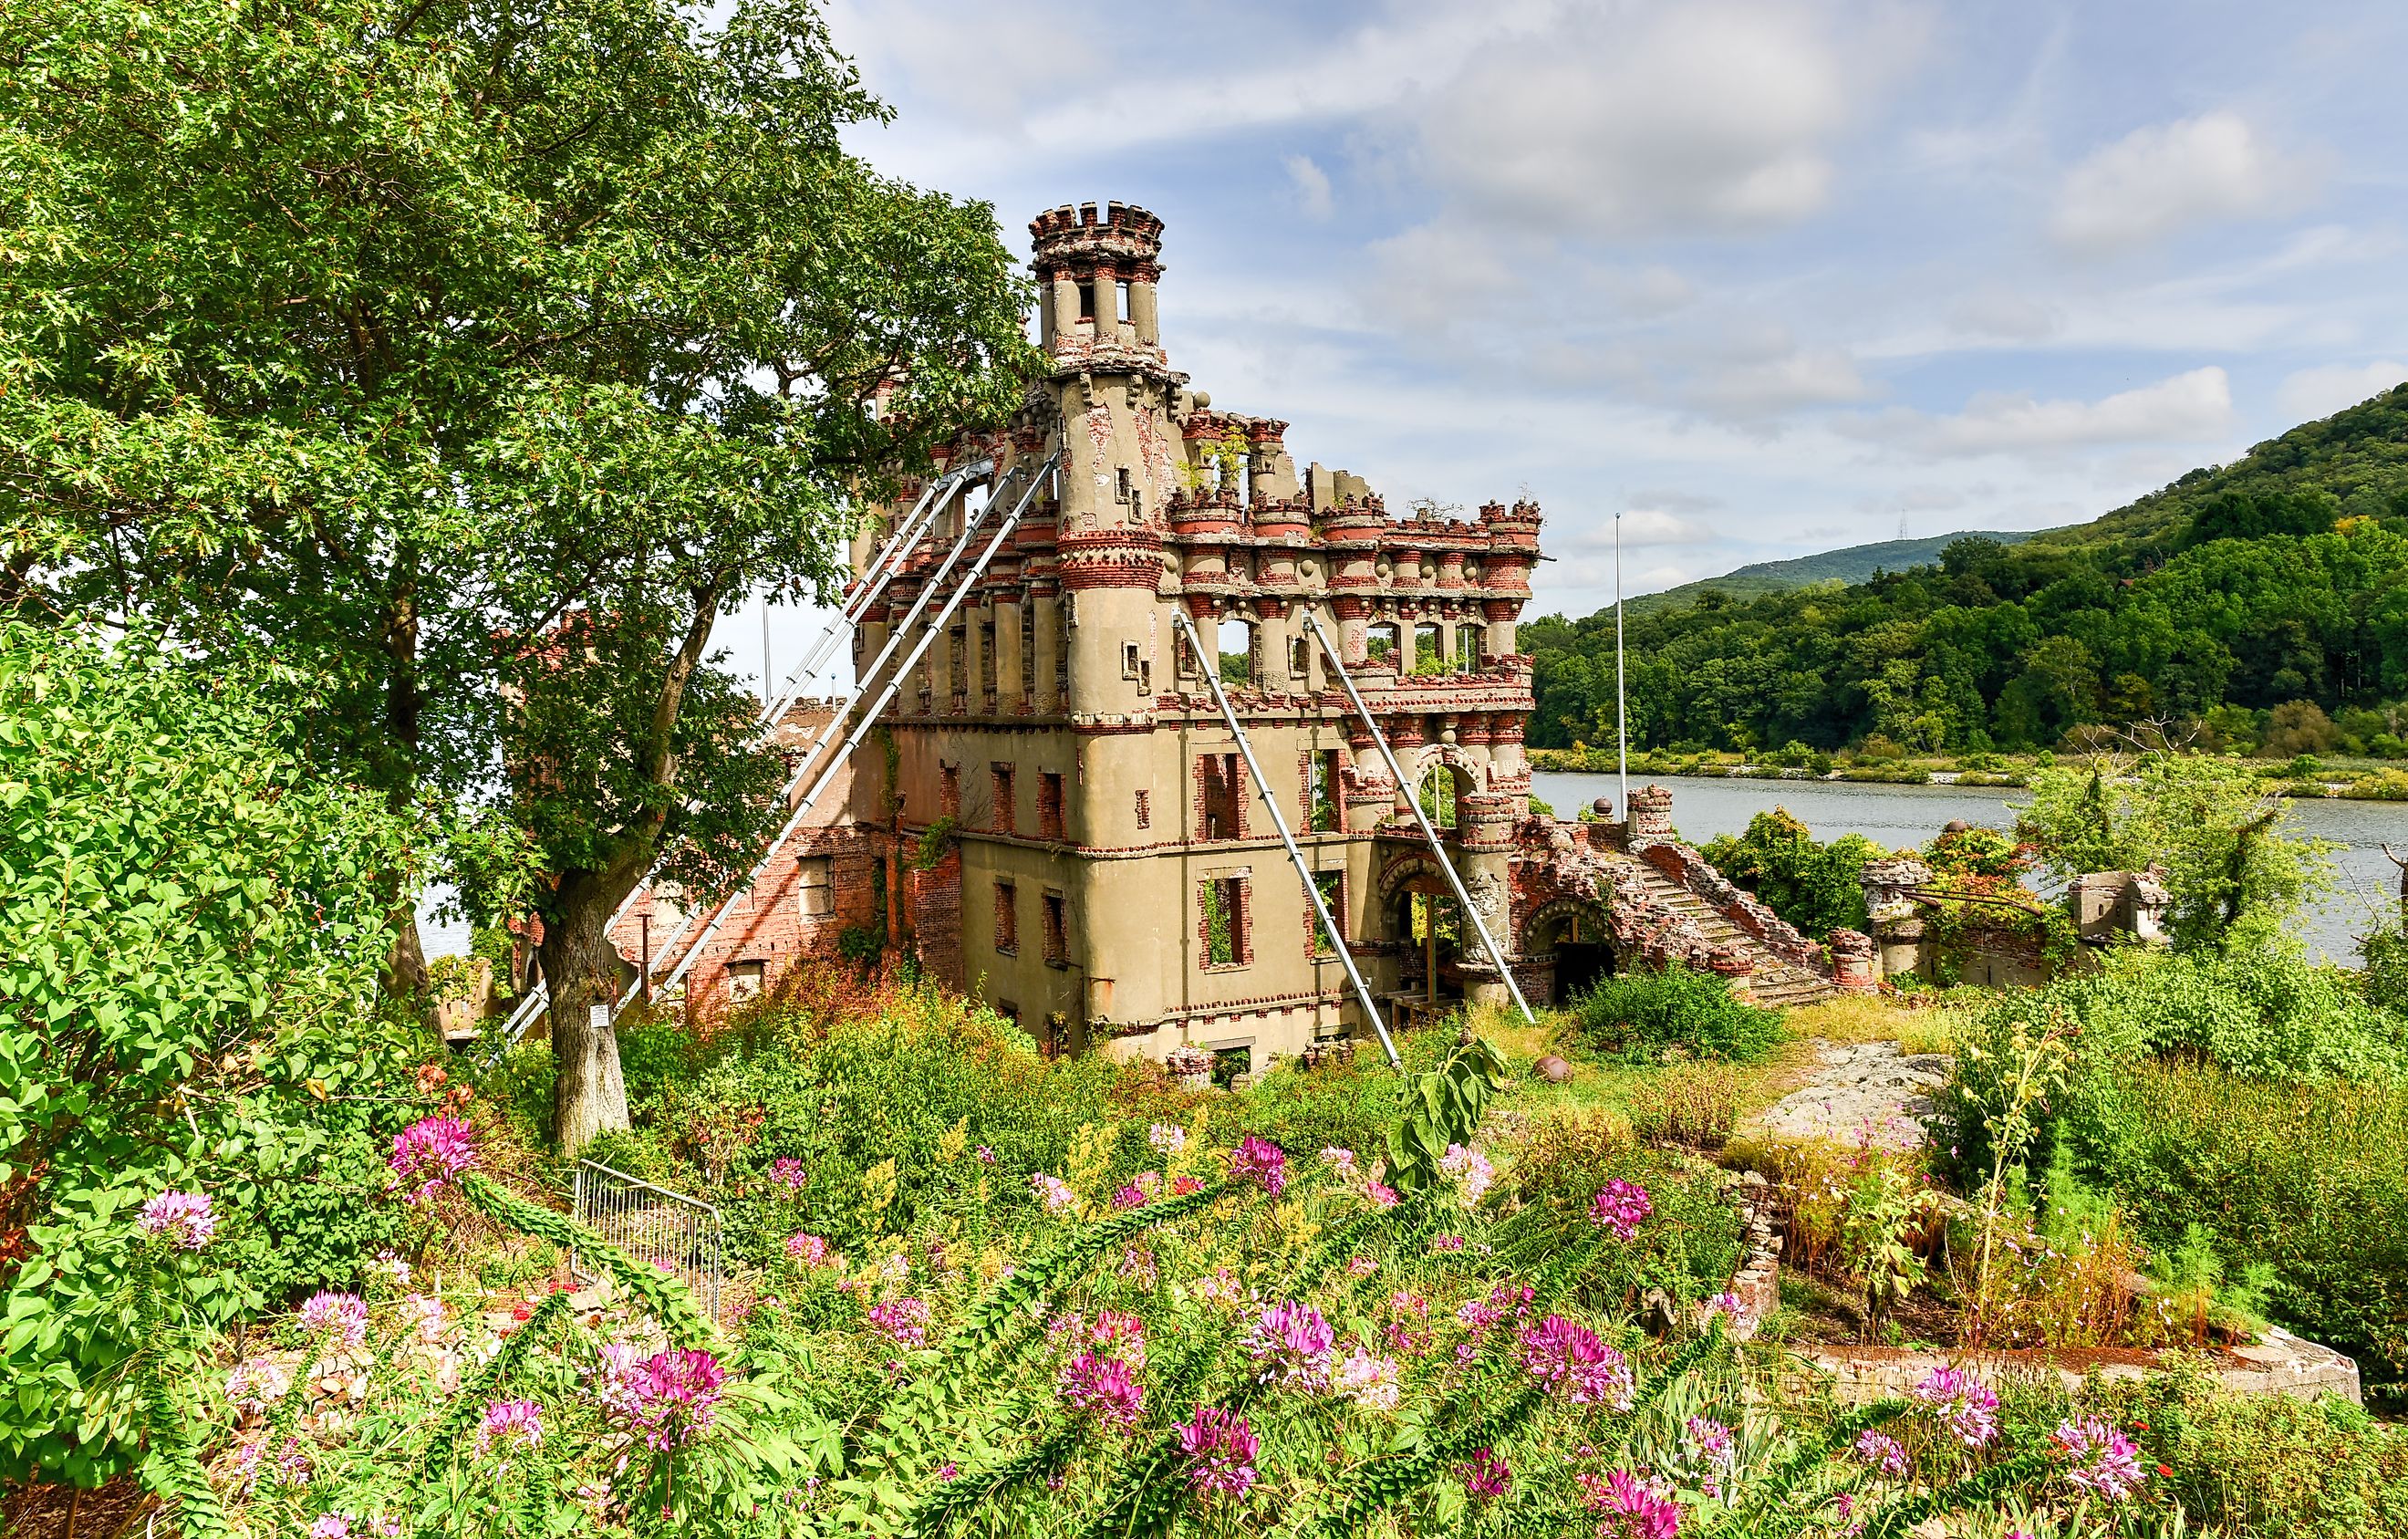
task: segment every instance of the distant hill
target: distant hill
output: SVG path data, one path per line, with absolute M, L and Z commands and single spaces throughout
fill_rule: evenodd
M 1960 538 L 1983 538 L 2009 546 L 2050 531 L 1960 531 L 1933 537 L 1862 544 L 1795 558 L 1750 564 L 1717 577 L 1702 579 L 1655 594 L 1634 597 L 1627 601 L 1629 614 L 1688 607 L 1699 593 L 1711 587 L 1736 600 L 1829 582 L 1855 583 L 1869 580 L 1877 570 L 1893 572 L 1937 563 L 1946 544 Z

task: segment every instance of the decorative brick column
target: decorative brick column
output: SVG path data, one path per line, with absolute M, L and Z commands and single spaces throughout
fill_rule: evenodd
M 1867 934 L 1843 928 L 1831 932 L 1829 942 L 1835 985 L 1844 993 L 1870 994 L 1877 991 L 1873 942 Z
M 1674 836 L 1670 813 L 1671 791 L 1652 784 L 1629 792 L 1627 813 L 1628 847 L 1635 852 L 1649 843 L 1670 841 Z

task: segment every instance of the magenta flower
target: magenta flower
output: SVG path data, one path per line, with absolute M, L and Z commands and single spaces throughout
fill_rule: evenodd
M 1197 1176 L 1182 1174 L 1173 1177 L 1170 1186 L 1171 1196 L 1178 1197 L 1190 1195 L 1204 1189 L 1204 1183 Z
M 1653 1213 L 1652 1202 L 1644 1187 L 1618 1179 L 1610 1181 L 1595 1197 L 1589 1217 L 1592 1223 L 1608 1230 L 1619 1240 L 1627 1242 L 1632 1238 L 1640 1225 Z
M 1375 1179 L 1367 1179 L 1364 1188 L 1364 1196 L 1370 1204 L 1381 1209 L 1394 1208 L 1401 1200 L 1399 1194 L 1392 1187 Z
M 539 1405 L 535 1401 L 523 1399 L 491 1402 L 484 1407 L 478 1437 L 479 1454 L 489 1453 L 496 1442 L 514 1442 L 529 1449 L 542 1444 L 542 1428 Z
M 1266 1367 L 1265 1380 L 1318 1388 L 1326 1382 L 1335 1345 L 1334 1330 L 1317 1310 L 1298 1302 L 1280 1302 L 1266 1307 L 1253 1329 L 1246 1345 L 1250 1357 Z
M 352 1294 L 322 1290 L 304 1302 L 299 1312 L 299 1323 L 309 1335 L 324 1338 L 329 1345 L 354 1349 L 366 1344 L 369 1310 L 365 1301 Z
M 1057 1380 L 1064 1402 L 1074 1413 L 1092 1417 L 1100 1429 L 1125 1433 L 1134 1431 L 1141 1418 L 1144 1394 L 1128 1363 L 1121 1358 L 1089 1351 L 1081 1353 L 1063 1368 Z
M 404 1201 L 413 1204 L 427 1201 L 446 1186 L 454 1183 L 477 1163 L 477 1152 L 472 1132 L 467 1123 L 453 1117 L 429 1116 L 421 1119 L 394 1136 L 388 1162 L 392 1172 L 405 1188 Z
M 725 1375 L 713 1354 L 700 1348 L 660 1353 L 635 1367 L 625 1374 L 624 1388 L 632 1404 L 630 1420 L 652 1450 L 665 1451 L 689 1445 L 712 1425 Z
M 185 1250 L 201 1250 L 212 1238 L 217 1220 L 208 1195 L 170 1190 L 163 1192 L 145 1202 L 137 1223 L 143 1232 Z
M 1088 1339 L 1096 1348 L 1125 1359 L 1134 1369 L 1142 1370 L 1147 1360 L 1143 1321 L 1137 1316 L 1127 1312 L 1107 1309 L 1100 1312 L 1088 1334 Z
M 1869 1430 L 1859 1434 L 1853 1446 L 1856 1456 L 1875 1473 L 1893 1478 L 1904 1475 L 1908 1468 L 1908 1457 L 1904 1448 L 1896 1439 L 1875 1431 Z
M 351 1517 L 341 1512 L 327 1512 L 315 1519 L 308 1532 L 310 1539 L 350 1539 L 353 1532 Z
M 1512 1473 L 1506 1461 L 1490 1448 L 1484 1447 L 1475 1451 L 1470 1460 L 1457 1468 L 1455 1473 L 1470 1497 L 1477 1501 L 1491 1501 L 1505 1495 L 1512 1482 Z
M 1250 1135 L 1241 1141 L 1230 1158 L 1229 1172 L 1231 1180 L 1251 1180 L 1256 1182 L 1273 1198 L 1280 1197 L 1286 1182 L 1284 1152 L 1276 1145 L 1257 1137 Z
M 1625 1470 L 1614 1470 L 1601 1479 L 1584 1473 L 1576 1477 L 1585 1492 L 1584 1504 L 1601 1519 L 1597 1532 L 1604 1539 L 1678 1539 L 1681 1511 L 1677 1503 Z
M 1048 1173 L 1039 1172 L 1030 1175 L 1031 1189 L 1050 1215 L 1060 1216 L 1075 1212 L 1079 1203 L 1078 1196 L 1065 1182 Z
M 802 1163 L 797 1158 L 782 1157 L 774 1160 L 770 1172 L 771 1179 L 792 1189 L 800 1189 L 808 1183 Z
M 994 1165 L 996 1161 L 996 1155 L 991 1146 L 980 1145 L 975 1151 L 975 1155 L 982 1164 Z
M 1462 1236 L 1451 1234 L 1440 1234 L 1432 1237 L 1428 1244 L 1432 1252 L 1459 1252 L 1464 1248 L 1465 1241 Z
M 931 1311 L 926 1302 L 913 1296 L 872 1305 L 867 1314 L 870 1323 L 884 1332 L 899 1345 L 909 1348 L 924 1346 L 926 1327 Z
M 2068 1480 L 2110 1501 L 2122 1501 L 2147 1477 L 2139 1463 L 2137 1447 L 2119 1431 L 2100 1418 L 2086 1416 L 2078 1421 L 2063 1421 L 2051 1437 L 2072 1462 L 2066 1472 Z
M 1683 1441 L 1684 1452 L 1700 1467 L 1700 1488 L 1708 1497 L 1721 1497 L 1724 1484 L 1736 1474 L 1740 1453 L 1731 1428 L 1711 1417 L 1690 1417 L 1684 1423 Z
M 1438 1168 L 1457 1188 L 1465 1207 L 1476 1206 L 1493 1183 L 1494 1170 L 1490 1162 L 1476 1150 L 1460 1144 L 1450 1144 L 1440 1159 Z
M 1551 1392 L 1560 1393 L 1574 1404 L 1607 1404 L 1619 1413 L 1630 1410 L 1635 1398 L 1635 1376 L 1622 1352 L 1606 1345 L 1592 1331 L 1558 1315 L 1549 1315 L 1537 1325 L 1524 1329 L 1518 1337 L 1517 1355 L 1525 1370 Z
M 1912 1389 L 1913 1398 L 1926 1406 L 1968 1447 L 1981 1447 L 1997 1435 L 1998 1395 L 1969 1371 L 1946 1366 L 1934 1370 Z
M 1146 1193 L 1135 1185 L 1125 1185 L 1114 1192 L 1111 1204 L 1114 1210 L 1125 1210 L 1143 1206 L 1148 1200 Z
M 789 1237 L 785 1247 L 789 1257 L 806 1266 L 818 1266 L 824 1263 L 828 1254 L 826 1243 L 821 1236 L 804 1232 L 798 1232 Z
M 1254 1463 L 1259 1442 L 1245 1419 L 1230 1411 L 1198 1405 L 1193 1417 L 1177 1430 L 1182 1454 L 1190 1463 L 1186 1481 L 1193 1491 L 1207 1501 L 1242 1499 L 1258 1478 Z

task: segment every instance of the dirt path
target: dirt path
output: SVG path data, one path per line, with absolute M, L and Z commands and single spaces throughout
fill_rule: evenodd
M 1811 1044 L 1817 1059 L 1801 1086 L 1743 1123 L 1742 1130 L 1785 1138 L 1822 1138 L 1898 1149 L 1916 1148 L 1927 1142 L 1922 1121 L 1931 1109 L 1931 1094 L 1946 1078 L 1952 1060 L 1939 1054 L 1909 1055 L 1896 1043 L 1840 1043 L 1818 1040 Z

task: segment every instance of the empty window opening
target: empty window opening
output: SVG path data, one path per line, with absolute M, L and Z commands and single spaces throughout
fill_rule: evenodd
M 1091 280 L 1077 283 L 1079 308 L 1078 318 L 1084 321 L 1093 321 L 1096 314 L 1095 283 Z
M 1039 776 L 1037 811 L 1039 822 L 1039 838 L 1059 841 L 1066 838 L 1063 809 L 1063 777 L 1059 773 L 1040 771 Z
M 1068 956 L 1067 930 L 1067 903 L 1065 896 L 1059 893 L 1046 892 L 1041 899 L 1042 937 L 1045 961 L 1051 965 L 1058 967 L 1067 965 Z
M 1416 625 L 1414 631 L 1414 655 L 1412 670 L 1415 675 L 1432 675 L 1442 671 L 1445 665 L 1440 626 L 1433 622 Z
M 1238 1079 L 1252 1075 L 1253 1051 L 1251 1044 L 1215 1050 L 1212 1055 L 1211 1079 L 1215 1086 L 1224 1090 L 1236 1089 Z
M 1032 700 L 1036 685 L 1037 663 L 1035 607 L 1033 603 L 1023 603 L 1020 612 L 1020 685 L 1023 703 Z
M 1291 639 L 1288 645 L 1288 672 L 1293 679 L 1303 679 L 1308 677 L 1310 669 L 1310 648 L 1307 639 L 1299 636 Z
M 831 856 L 803 856 L 797 862 L 797 890 L 799 913 L 806 919 L 824 917 L 834 912 Z
M 1131 283 L 1125 280 L 1115 282 L 1115 313 L 1117 321 L 1127 322 L 1132 320 L 1131 304 Z
M 1122 654 L 1122 673 L 1125 680 L 1137 681 L 1141 677 L 1142 660 L 1140 643 L 1131 641 L 1123 643 Z
M 1000 955 L 1016 956 L 1018 952 L 1016 900 L 1016 886 L 1010 882 L 997 881 L 995 885 L 994 931 L 994 950 Z
M 1322 750 L 1311 753 L 1308 759 L 1306 818 L 1307 827 L 1313 831 L 1336 831 L 1341 827 L 1341 810 L 1339 771 L 1339 754 L 1337 750 Z
M 1199 934 L 1206 966 L 1225 967 L 1239 966 L 1249 960 L 1247 899 L 1247 879 L 1240 876 L 1211 878 L 1199 884 Z
M 1133 491 L 1133 486 L 1130 469 L 1124 466 L 1116 468 L 1116 500 L 1126 502 L 1130 500 Z
M 946 764 L 940 766 L 940 779 L 939 799 L 939 817 L 958 818 L 960 813 L 960 784 L 959 766 Z
M 1417 798 L 1423 813 L 1436 828 L 1453 828 L 1456 827 L 1460 795 L 1471 789 L 1467 778 L 1451 767 L 1441 763 L 1434 766 L 1421 783 Z
M 991 766 L 993 804 L 992 811 L 992 826 L 995 830 L 1007 834 L 1016 833 L 1015 771 L 1011 765 L 996 763 Z
M 1226 687 L 1251 686 L 1256 676 L 1254 654 L 1256 644 L 1256 627 L 1248 621 L 1227 618 L 1220 623 L 1217 633 L 1217 649 L 1219 655 L 1219 677 Z
M 1376 669 L 1402 669 L 1400 627 L 1396 624 L 1383 622 L 1370 626 L 1367 631 L 1366 651 L 1367 667 Z
M 1199 833 L 1208 841 L 1243 837 L 1242 784 L 1240 755 L 1234 753 L 1199 755 L 1197 763 Z
M 742 960 L 730 963 L 726 971 L 728 1002 L 733 1003 L 757 998 L 764 992 L 766 981 L 766 962 L 762 960 Z
M 1455 630 L 1457 671 L 1476 672 L 1480 667 L 1480 626 L 1469 624 L 1458 624 Z
M 1318 871 L 1313 874 L 1314 887 L 1341 936 L 1346 925 L 1344 903 L 1344 873 L 1340 871 Z M 1308 904 L 1307 922 L 1311 942 L 1311 954 L 1316 956 L 1335 956 L 1336 950 L 1317 913 Z
M 997 646 L 997 626 L 992 621 L 981 623 L 979 636 L 981 685 L 982 694 L 992 699 L 996 691 L 998 668 Z

